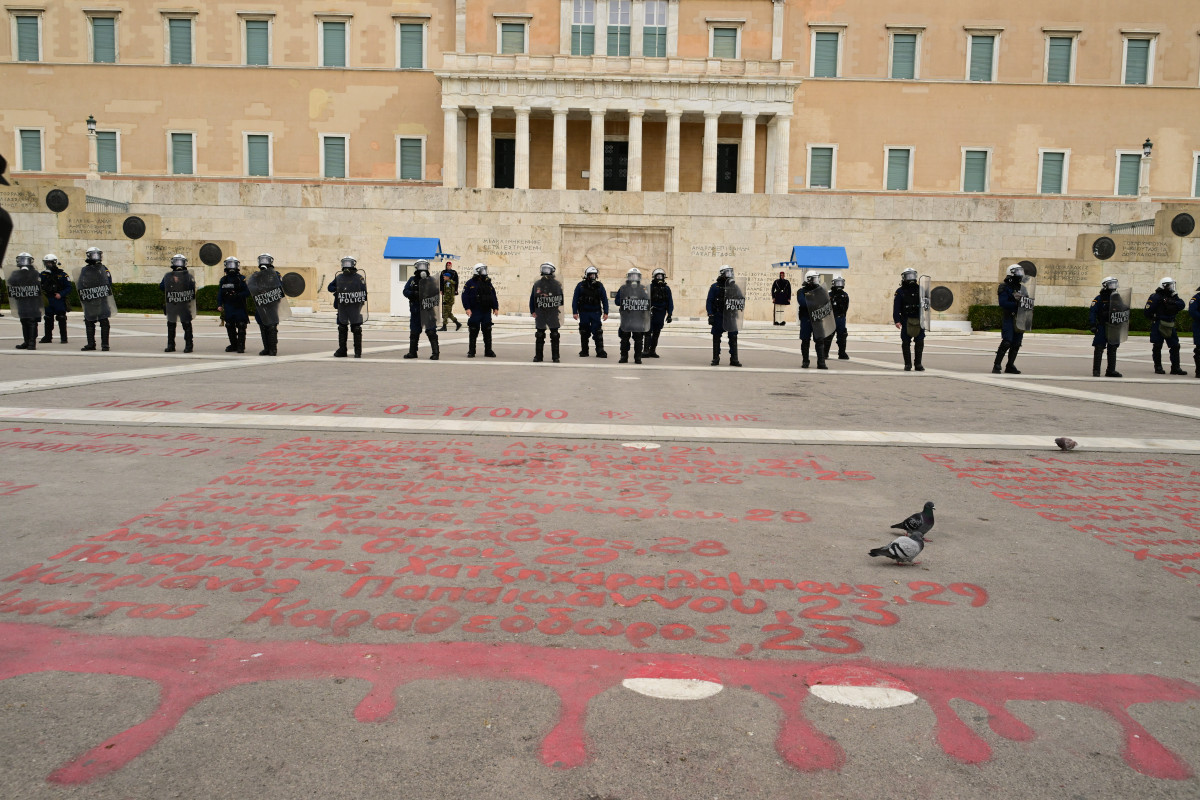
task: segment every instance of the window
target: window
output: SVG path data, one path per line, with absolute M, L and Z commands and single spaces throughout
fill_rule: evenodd
M 270 32 L 271 20 L 263 18 L 263 19 L 244 19 L 245 41 L 245 64 L 249 66 L 270 66 Z
M 1193 183 L 1192 196 L 1195 197 L 1200 198 L 1200 152 L 1194 155 Z
M 962 188 L 963 192 L 982 193 L 987 192 L 989 187 L 989 173 L 990 151 L 977 149 L 963 149 L 963 171 Z
M 119 139 L 117 131 L 96 131 L 97 171 L 101 173 L 119 173 Z
M 969 37 L 968 54 L 968 79 L 972 81 L 990 82 L 995 80 L 996 67 L 995 51 L 997 38 L 995 34 L 973 34 Z
M 347 177 L 347 137 L 343 135 L 321 135 L 321 171 L 324 178 L 343 179 Z
M 18 129 L 19 151 L 20 160 L 18 168 L 23 171 L 43 171 L 43 152 L 42 131 L 38 129 Z
M 892 48 L 891 71 L 890 75 L 891 79 L 910 80 L 917 78 L 918 34 L 914 33 L 893 33 L 891 42 Z
M 594 14 L 594 0 L 573 0 L 571 39 L 571 55 L 594 55 L 594 39 L 595 35 Z
M 1046 82 L 1051 83 L 1073 83 L 1074 52 L 1075 38 L 1071 36 L 1049 36 L 1047 40 L 1046 63 Z
M 911 184 L 912 162 L 912 148 L 886 148 L 886 169 L 885 188 L 890 191 L 909 191 Z
M 116 63 L 117 59 L 116 32 L 116 18 L 109 16 L 92 16 L 90 19 L 92 54 L 92 63 Z
M 1154 53 L 1154 39 L 1143 37 L 1125 37 L 1124 71 L 1123 83 L 1127 85 L 1149 85 L 1152 81 L 1152 69 Z
M 170 150 L 170 173 L 176 175 L 194 175 L 195 147 L 194 133 L 189 132 L 171 132 L 169 136 Z
M 321 21 L 322 57 L 321 66 L 326 67 L 343 68 L 347 66 L 347 21 Z
M 837 31 L 814 31 L 813 35 L 811 72 L 813 77 L 839 77 L 841 32 Z
M 612 56 L 630 56 L 630 26 L 631 4 L 630 0 L 608 0 L 607 55 Z
M 712 27 L 711 32 L 711 58 L 734 59 L 738 58 L 738 27 Z
M 1065 151 L 1052 151 L 1044 150 L 1039 152 L 1041 161 L 1039 171 L 1040 175 L 1039 194 L 1057 195 L 1066 193 L 1067 164 L 1069 154 Z
M 17 61 L 40 61 L 41 34 L 40 29 L 40 15 L 15 15 L 17 54 Z
M 522 54 L 526 52 L 526 25 L 522 22 L 502 22 L 499 26 L 499 50 L 501 54 Z
M 417 181 L 424 180 L 424 138 L 397 137 L 397 178 L 401 180 L 410 180 Z
M 643 57 L 666 57 L 667 23 L 667 0 L 644 0 Z
M 398 26 L 398 36 L 399 48 L 398 65 L 400 69 L 425 69 L 424 51 L 426 27 L 424 23 L 408 22 L 400 22 Z
M 189 17 L 173 17 L 167 19 L 168 33 L 168 63 L 175 65 L 185 65 L 193 63 L 193 20 Z
M 808 188 L 825 188 L 830 189 L 835 187 L 836 162 L 835 160 L 836 146 L 830 145 L 809 145 Z
M 1138 196 L 1139 192 L 1142 153 L 1134 151 L 1126 152 L 1118 151 L 1117 176 L 1115 194 L 1119 196 Z
M 252 176 L 270 176 L 272 171 L 271 154 L 271 134 L 251 134 L 247 133 L 245 137 L 245 159 L 247 175 Z

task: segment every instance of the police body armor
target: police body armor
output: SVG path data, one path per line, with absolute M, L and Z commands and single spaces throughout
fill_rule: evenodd
M 112 317 L 118 312 L 110 283 L 108 269 L 101 264 L 88 264 L 81 268 L 76 277 L 76 286 L 83 310 L 85 321 L 92 322 Z
M 343 271 L 335 277 L 335 299 L 337 306 L 337 325 L 361 326 L 368 318 L 367 307 L 367 288 L 364 277 L 356 272 L 347 272 Z
M 280 321 L 290 318 L 290 307 L 286 301 L 280 275 L 273 269 L 259 269 L 247 278 L 247 284 L 256 306 L 256 312 L 263 325 L 278 325 Z
M 542 328 L 557 329 L 561 327 L 564 313 L 564 294 L 562 284 L 553 277 L 543 276 L 533 286 L 536 328 Z
M 650 294 L 647 288 L 639 282 L 627 281 L 621 291 L 621 305 L 620 312 L 621 318 L 620 329 L 627 332 L 640 333 L 647 332 L 650 328 L 651 313 L 650 308 Z
M 40 274 L 34 269 L 17 268 L 9 275 L 7 284 L 10 309 L 19 318 L 24 320 L 35 319 L 40 319 L 43 315 L 41 299 L 42 295 Z
M 195 280 L 190 271 L 184 270 L 173 270 L 164 277 L 164 309 L 168 322 L 173 324 L 179 321 L 191 321 L 197 316 Z

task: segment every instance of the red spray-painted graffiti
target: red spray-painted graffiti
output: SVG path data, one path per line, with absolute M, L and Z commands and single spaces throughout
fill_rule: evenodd
M 841 664 L 778 660 L 760 661 L 655 653 L 624 654 L 604 650 L 541 648 L 513 643 L 343 644 L 102 636 L 76 633 L 49 627 L 0 623 L 0 680 L 45 671 L 125 676 L 152 680 L 162 688 L 160 705 L 145 721 L 110 738 L 56 770 L 48 779 L 59 784 L 84 784 L 122 768 L 146 752 L 175 728 L 186 712 L 202 700 L 236 686 L 264 681 L 356 677 L 372 685 L 353 713 L 360 722 L 383 722 L 395 711 L 395 688 L 416 680 L 512 680 L 538 683 L 557 691 L 561 704 L 558 722 L 542 741 L 541 760 L 550 767 L 573 768 L 588 760 L 585 720 L 590 700 L 631 677 L 701 675 L 709 680 L 754 691 L 776 703 L 784 718 L 776 740 L 776 750 L 791 766 L 804 771 L 840 769 L 846 756 L 839 746 L 804 719 L 803 707 L 812 686 L 856 675 L 889 686 L 903 686 L 929 704 L 937 719 L 936 740 L 950 757 L 972 765 L 990 760 L 991 747 L 962 720 L 949 702 L 964 699 L 987 710 L 992 731 L 1008 740 L 1029 741 L 1037 734 L 1004 707 L 1008 701 L 1075 702 L 1107 713 L 1124 732 L 1124 761 L 1139 773 L 1163 779 L 1187 779 L 1192 769 L 1127 714 L 1128 707 L 1140 703 L 1200 700 L 1200 687 L 1183 681 L 1145 675 L 1050 674 L 904 667 L 864 659 Z

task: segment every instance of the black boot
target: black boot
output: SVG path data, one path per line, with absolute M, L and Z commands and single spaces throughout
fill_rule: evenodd
M 640 336 L 635 336 L 633 344 L 634 360 L 634 364 L 641 364 L 642 360 L 644 343 L 644 335 Z
M 29 350 L 36 350 L 38 327 L 38 323 L 36 319 L 32 319 L 22 322 L 27 322 L 26 342 Z
M 1003 340 L 997 351 L 992 371 L 995 374 L 1000 374 L 1002 371 L 1002 361 L 1010 346 L 1009 342 Z
M 815 344 L 817 360 L 817 369 L 824 370 L 828 369 L 826 362 L 827 354 L 827 350 L 829 343 L 828 339 L 818 339 L 813 343 Z
M 95 333 L 96 323 L 92 321 L 85 320 L 85 326 L 86 344 L 80 351 L 95 351 L 96 349 Z
M 167 329 L 167 345 L 163 352 L 170 353 L 176 351 L 176 322 L 168 322 Z
M 260 325 L 260 333 L 263 345 L 263 348 L 258 355 L 262 356 L 269 356 L 271 347 L 270 342 L 270 326 L 266 325 Z
M 1008 360 L 1004 372 L 1007 374 L 1022 374 L 1015 366 L 1014 363 L 1020 349 L 1020 346 L 1012 346 L 1008 354 Z
M 627 337 L 619 337 L 620 345 L 620 355 L 618 363 L 625 364 L 623 363 L 628 363 L 628 357 L 630 349 L 630 339 Z
M 603 334 L 602 330 L 597 330 L 594 336 L 596 355 L 597 358 L 607 358 L 607 354 L 604 348 L 603 339 Z
M 185 343 L 184 352 L 187 353 L 193 353 L 193 328 L 192 323 L 189 321 L 182 323 Z
M 924 371 L 924 368 L 922 364 L 922 357 L 924 345 L 924 339 L 918 339 L 915 341 L 914 356 L 914 370 L 918 372 Z
M 418 347 L 420 335 L 420 331 L 410 331 L 409 344 L 409 351 L 402 357 L 405 359 L 416 359 L 418 356 Z
M 649 339 L 643 353 L 643 357 L 659 359 L 657 352 L 657 344 L 661 333 L 661 329 L 648 334 Z
M 490 358 L 495 358 L 496 354 L 492 348 L 492 325 L 482 327 L 482 332 L 484 343 L 484 356 Z
M 60 343 L 68 343 L 67 328 L 67 322 L 66 315 L 62 314 L 57 316 L 60 339 Z
M 1154 370 L 1155 374 L 1167 374 L 1163 368 L 1161 355 L 1162 345 L 1161 343 L 1156 343 L 1152 345 L 1152 358 L 1154 366 Z
M 904 361 L 904 371 L 912 371 L 911 341 L 902 341 L 902 350 Z
M 476 345 L 479 332 L 479 328 L 474 326 L 469 326 L 469 342 L 467 356 L 469 358 L 476 358 Z
M 237 352 L 240 354 L 245 352 L 246 337 L 248 325 L 248 322 L 237 322 Z
M 533 360 L 534 363 L 541 363 L 544 359 L 544 352 L 546 333 L 545 329 L 537 329 L 535 333 L 535 354 Z
M 23 350 L 32 349 L 30 345 L 30 333 L 29 335 L 30 322 L 33 322 L 35 326 L 35 337 L 36 335 L 36 321 L 24 319 L 20 319 L 22 336 L 22 340 L 20 344 L 16 345 L 14 349 L 19 349 Z
M 721 348 L 721 334 L 713 334 L 713 349 L 711 366 L 718 366 L 720 362 Z
M 848 337 L 848 333 L 843 330 L 836 331 L 836 339 L 838 350 L 838 360 L 849 360 L 849 357 L 846 351 L 846 346 Z
M 806 339 L 802 340 L 801 347 L 802 361 L 801 368 L 809 369 L 810 363 L 809 353 L 810 351 L 810 341 Z
M 1200 378 L 1200 347 L 1198 347 L 1194 353 L 1195 375 L 1196 378 Z
M 363 336 L 361 326 L 355 326 L 352 331 L 354 354 L 354 358 L 361 358 L 362 354 L 362 346 Z
M 1186 372 L 1180 367 L 1180 349 L 1176 347 L 1170 350 L 1170 358 L 1171 366 L 1170 375 L 1186 375 Z
M 426 331 L 431 350 L 430 360 L 439 360 L 440 356 L 440 348 L 438 335 L 436 330 L 432 328 Z
M 582 327 L 580 329 L 581 345 L 581 349 L 579 353 L 579 357 L 589 357 L 589 343 L 590 337 L 588 331 Z
M 1093 368 L 1093 377 L 1100 377 L 1102 361 L 1105 350 L 1104 346 L 1094 347 Z
M 447 320 L 443 320 L 443 323 L 440 329 L 440 331 L 445 332 L 447 331 Z
M 267 355 L 272 357 L 277 356 L 278 336 L 278 330 L 277 325 L 270 325 L 267 332 L 269 341 L 268 351 Z
M 560 363 L 560 335 L 559 330 L 555 329 L 550 331 L 551 354 L 553 363 Z
M 348 344 L 349 330 L 348 325 L 338 325 L 338 347 L 332 355 L 336 358 L 344 358 L 348 356 L 348 352 L 347 348 Z
M 1116 361 L 1116 356 L 1118 345 L 1113 345 L 1109 344 L 1107 348 L 1107 368 L 1105 373 L 1105 377 L 1113 377 L 1118 378 L 1123 377 L 1121 373 L 1117 372 L 1115 367 Z
M 235 323 L 226 321 L 225 328 L 229 344 L 225 349 L 225 352 L 236 352 L 238 348 L 237 343 L 238 339 L 237 327 Z
M 741 367 L 742 365 L 738 359 L 737 344 L 737 334 L 732 332 L 729 335 L 730 366 L 737 367 Z
M 106 318 L 99 321 L 101 340 L 101 350 L 107 352 L 109 349 L 110 320 Z
M 39 341 L 42 343 L 52 343 L 53 321 L 53 317 L 47 314 L 44 318 L 44 322 L 45 332 L 43 337 Z M 64 332 L 65 330 L 65 324 L 64 327 Z

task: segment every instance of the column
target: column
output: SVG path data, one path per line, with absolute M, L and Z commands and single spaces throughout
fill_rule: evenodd
M 492 107 L 483 106 L 476 108 L 478 114 L 477 135 L 477 187 L 482 188 L 493 188 L 494 173 L 493 162 Z
M 1152 156 L 1143 156 L 1139 165 L 1139 201 L 1150 201 L 1150 172 Z
M 466 53 L 467 0 L 455 0 L 455 52 L 459 54 Z
M 443 145 L 442 185 L 447 188 L 458 188 L 460 184 L 458 180 L 458 164 L 459 160 L 458 143 L 458 118 L 459 110 L 457 106 L 443 106 L 444 122 Z
M 640 192 L 642 188 L 642 134 L 643 110 L 637 109 L 629 111 L 628 138 L 627 185 L 627 190 L 633 192 Z
M 772 0 L 773 8 L 772 35 L 772 48 L 771 59 L 777 61 L 782 59 L 782 50 L 784 31 L 784 20 L 785 0 Z
M 774 193 L 788 194 L 790 190 L 790 168 L 789 164 L 790 146 L 790 129 L 792 114 L 776 114 L 776 137 L 774 149 L 775 158 L 774 181 Z
M 555 190 L 566 190 L 567 116 L 568 110 L 564 108 L 553 108 L 552 183 L 551 188 Z
M 573 5 L 571 0 L 560 0 L 559 18 L 560 36 L 560 40 L 559 55 L 570 55 L 571 51 L 571 30 L 573 18 Z
M 716 191 L 717 126 L 719 112 L 713 111 L 705 111 L 704 118 L 702 162 L 702 191 L 711 193 Z
M 515 108 L 516 116 L 515 163 L 514 189 L 529 189 L 530 138 L 529 125 L 530 106 L 519 106 Z
M 637 58 L 644 56 L 643 46 L 644 42 L 642 31 L 644 27 L 645 13 L 645 5 L 644 0 L 634 0 L 631 4 L 631 11 L 630 22 L 631 26 L 630 57 Z
M 682 112 L 678 110 L 668 110 L 666 114 L 667 118 L 664 177 L 664 192 L 679 192 L 680 132 L 680 120 Z
M 757 114 L 752 112 L 742 112 L 742 131 L 739 152 L 738 193 L 754 193 L 756 160 L 755 155 Z
M 679 15 L 679 0 L 668 0 L 667 41 L 667 58 L 673 58 L 678 57 Z
M 590 156 L 589 169 L 589 190 L 602 190 L 604 185 L 604 125 L 605 109 L 591 109 L 591 116 Z

